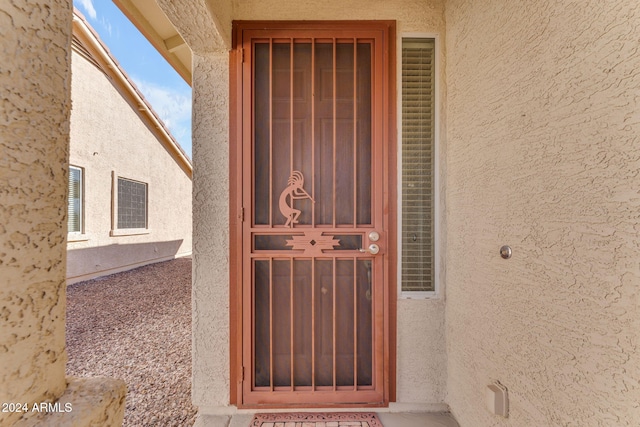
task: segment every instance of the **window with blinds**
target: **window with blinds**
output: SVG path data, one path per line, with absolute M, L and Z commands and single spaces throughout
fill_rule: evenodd
M 82 233 L 83 221 L 82 203 L 83 197 L 83 171 L 81 168 L 70 166 L 69 176 L 68 209 L 68 233 Z
M 119 229 L 128 229 L 147 228 L 147 184 L 123 178 L 118 177 L 117 188 L 117 224 Z
M 419 292 L 434 291 L 434 214 L 433 210 L 434 192 L 434 144 L 435 40 L 426 38 L 405 38 L 402 42 L 402 227 L 401 288 L 402 292 Z

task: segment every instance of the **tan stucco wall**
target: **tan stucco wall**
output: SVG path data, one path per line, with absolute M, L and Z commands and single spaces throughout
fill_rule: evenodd
M 229 361 L 228 286 L 229 271 L 228 210 L 228 55 L 224 50 L 217 53 L 197 53 L 202 40 L 196 36 L 189 37 L 189 20 L 180 13 L 172 11 L 176 6 L 162 6 L 174 23 L 194 50 L 194 239 L 194 322 L 193 393 L 194 403 L 203 409 L 229 405 Z M 397 394 L 398 401 L 413 409 L 444 409 L 446 369 L 444 331 L 444 286 L 438 297 L 430 300 L 399 300 L 398 305 L 398 371 Z M 444 35 L 444 9 L 441 1 L 381 1 L 377 2 L 361 1 L 344 2 L 332 0 L 321 4 L 314 2 L 243 1 L 234 3 L 233 20 L 288 20 L 397 19 L 397 32 L 421 32 Z M 230 21 L 223 24 L 229 26 L 221 31 L 230 30 Z M 440 68 L 442 80 L 444 76 L 444 67 Z M 226 7 L 221 15 L 227 14 Z
M 569 2 L 538 1 L 534 2 L 449 0 L 447 4 L 448 159 L 447 208 L 448 225 L 447 294 L 448 402 L 461 426 L 631 426 L 640 424 L 640 368 L 639 233 L 640 107 L 640 56 L 638 50 L 640 11 L 636 0 Z M 485 407 L 485 386 L 492 380 L 500 380 L 510 391 L 510 418 L 493 417 Z M 512 245 L 513 259 L 503 261 L 497 252 L 502 244 Z
M 0 2 L 0 54 L 2 61 L 0 76 L 1 97 L 0 132 L 0 402 L 40 402 L 57 398 L 65 389 L 65 366 L 66 360 L 64 331 L 65 315 L 66 201 L 70 96 L 70 69 L 71 0 L 16 0 L 11 2 Z M 22 414 L 0 412 L 0 425 L 10 425 Z
M 72 57 L 72 93 L 70 164 L 84 168 L 84 235 L 81 241 L 69 241 L 68 246 L 67 278 L 70 283 L 191 253 L 192 228 L 191 211 L 191 180 L 116 87 L 101 70 L 74 51 Z M 148 183 L 148 234 L 118 236 L 111 236 L 112 222 L 112 171 L 118 176 Z

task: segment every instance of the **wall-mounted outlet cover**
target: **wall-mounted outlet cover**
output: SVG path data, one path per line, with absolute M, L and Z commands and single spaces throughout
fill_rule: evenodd
M 498 381 L 494 381 L 494 382 L 488 385 L 486 393 L 488 409 L 494 414 L 504 417 L 508 417 L 508 393 L 507 388 Z

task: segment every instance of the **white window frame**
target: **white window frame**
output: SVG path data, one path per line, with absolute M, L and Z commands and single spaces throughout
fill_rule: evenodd
M 112 173 L 112 208 L 111 210 L 112 216 L 110 236 L 114 237 L 121 236 L 126 236 L 150 234 L 151 230 L 149 227 L 149 184 L 147 181 L 133 177 L 119 174 L 114 170 Z M 146 195 L 146 228 L 118 228 L 118 180 L 121 179 L 138 182 L 146 185 L 147 190 Z
M 397 88 L 397 139 L 398 143 L 397 168 L 398 173 L 397 186 L 398 201 L 397 224 L 397 285 L 398 299 L 435 299 L 441 297 L 440 268 L 440 212 L 440 124 L 440 40 L 440 35 L 436 33 L 418 32 L 403 32 L 397 39 L 397 57 L 396 62 Z M 416 38 L 433 39 L 435 46 L 435 58 L 434 65 L 435 71 L 434 100 L 434 142 L 433 146 L 434 176 L 433 182 L 434 190 L 433 219 L 434 223 L 433 242 L 434 253 L 433 257 L 434 279 L 434 291 L 402 291 L 402 199 L 403 195 L 402 190 L 402 105 L 402 41 L 407 38 Z

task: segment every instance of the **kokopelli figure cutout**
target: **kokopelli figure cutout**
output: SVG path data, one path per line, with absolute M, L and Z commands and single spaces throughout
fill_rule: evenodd
M 288 185 L 281 194 L 279 200 L 279 207 L 281 212 L 287 219 L 284 227 L 293 227 L 293 224 L 298 223 L 298 217 L 302 214 L 300 210 L 293 208 L 294 200 L 299 199 L 310 199 L 314 204 L 315 202 L 311 196 L 303 189 L 304 183 L 304 179 L 302 173 L 299 171 L 293 171 L 288 180 Z

